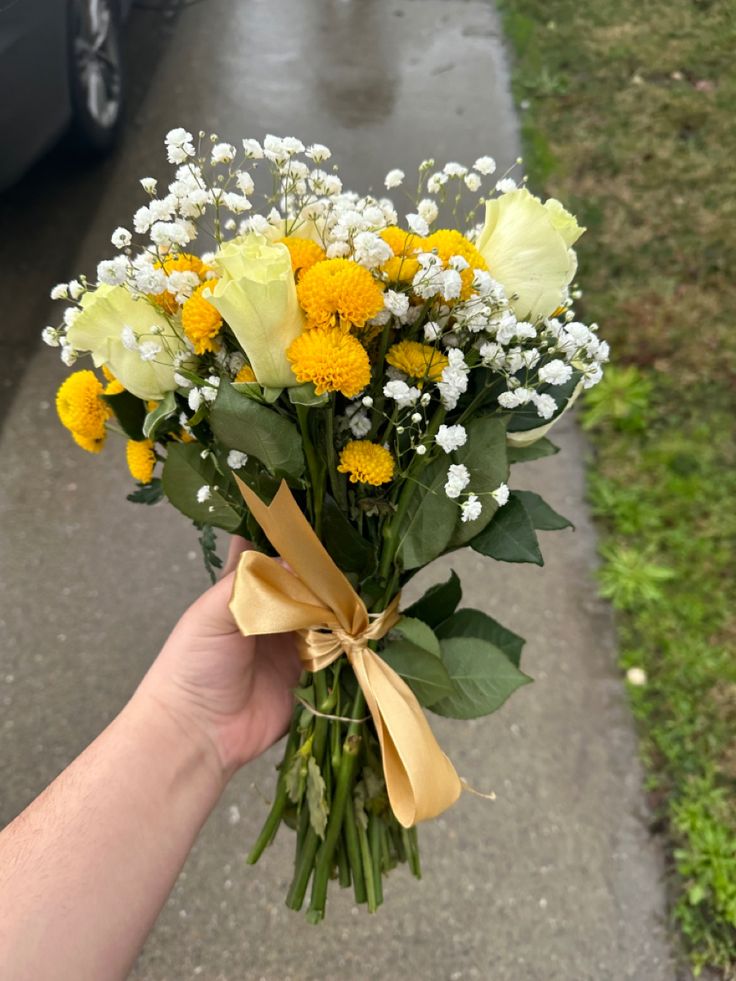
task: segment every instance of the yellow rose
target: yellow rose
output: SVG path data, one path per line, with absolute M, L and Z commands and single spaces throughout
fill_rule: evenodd
M 289 250 L 284 244 L 269 243 L 265 237 L 255 233 L 249 233 L 234 239 L 222 246 L 213 260 L 220 277 L 209 301 L 217 308 L 233 332 L 246 354 L 260 385 L 278 388 L 296 386 L 297 382 L 286 355 L 287 347 L 303 332 L 305 320 L 298 303 Z
M 518 318 L 532 320 L 551 315 L 561 304 L 565 289 L 573 279 L 577 268 L 577 258 L 570 247 L 584 231 L 558 201 L 551 199 L 545 204 L 525 189 L 518 189 L 486 202 L 486 222 L 476 244 L 487 263 L 490 274 L 504 287 Z
M 135 298 L 125 287 L 102 284 L 95 290 L 84 294 L 81 300 L 81 311 L 67 331 L 67 340 L 75 351 L 90 353 L 96 366 L 107 365 L 112 373 L 128 391 L 144 400 L 161 400 L 168 391 L 176 389 L 173 360 L 177 353 L 188 351 L 184 342 L 158 308 L 145 298 Z M 189 356 L 187 363 L 194 364 L 195 360 Z

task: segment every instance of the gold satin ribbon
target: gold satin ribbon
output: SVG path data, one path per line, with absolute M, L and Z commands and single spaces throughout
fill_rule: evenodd
M 242 553 L 236 573 L 230 608 L 238 627 L 245 636 L 297 631 L 299 655 L 307 671 L 323 670 L 344 652 L 363 692 L 379 738 L 389 802 L 397 819 L 405 828 L 438 815 L 457 801 L 463 787 L 454 767 L 437 743 L 415 695 L 399 675 L 368 646 L 368 641 L 382 638 L 398 620 L 398 594 L 384 612 L 375 617 L 369 616 L 365 605 L 319 541 L 284 481 L 269 506 L 236 477 L 249 509 L 285 564 L 254 550 Z

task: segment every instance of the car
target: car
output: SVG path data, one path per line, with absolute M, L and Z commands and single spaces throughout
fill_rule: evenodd
M 104 154 L 114 146 L 121 129 L 125 96 L 125 78 L 122 53 L 122 30 L 133 0 L 3 0 L 0 4 L 0 101 L 0 188 L 5 188 L 16 181 L 34 161 L 66 131 L 79 149 L 87 153 Z

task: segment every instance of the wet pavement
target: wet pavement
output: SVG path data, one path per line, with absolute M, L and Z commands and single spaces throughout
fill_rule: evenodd
M 31 341 L 52 311 L 43 299 L 53 282 L 94 266 L 108 251 L 108 234 L 142 203 L 137 177 L 162 174 L 162 135 L 176 124 L 216 131 L 225 139 L 271 131 L 331 145 L 349 187 L 378 189 L 389 165 L 411 171 L 425 155 L 468 162 L 490 152 L 504 169 L 519 153 L 505 61 L 495 11 L 482 0 L 260 0 L 204 0 L 167 19 L 154 5 L 133 15 L 131 48 L 168 28 L 172 40 L 154 49 L 121 151 L 98 172 L 60 174 L 47 160 L 22 184 L 32 221 L 14 197 L 1 199 L 4 276 L 13 268 L 12 237 L 23 238 L 10 309 L 17 355 L 0 369 L 6 401 L 0 475 L 0 825 L 10 819 L 108 722 L 130 695 L 178 614 L 206 585 L 193 531 L 172 508 L 139 508 L 124 501 L 129 485 L 121 450 L 112 445 L 97 459 L 76 450 L 59 427 L 53 411 L 53 392 L 65 373 L 52 352 Z M 668 981 L 676 975 L 666 938 L 662 863 L 648 828 L 632 724 L 616 667 L 610 612 L 594 595 L 595 540 L 583 499 L 584 441 L 567 416 L 556 432 L 560 455 L 515 470 L 515 486 L 536 490 L 576 523 L 577 531 L 543 535 L 547 567 L 495 566 L 468 552 L 432 566 L 414 589 L 441 578 L 451 563 L 463 577 L 466 605 L 483 607 L 527 638 L 525 669 L 536 679 L 490 719 L 467 723 L 432 720 L 440 741 L 473 786 L 496 790 L 493 804 L 467 795 L 448 814 L 420 830 L 425 878 L 418 884 L 400 869 L 385 880 L 385 906 L 372 918 L 333 888 L 326 923 L 315 929 L 282 905 L 292 866 L 291 840 L 284 832 L 255 869 L 243 859 L 263 819 L 278 749 L 240 773 L 207 825 L 132 976 L 147 981 L 395 979 L 526 981 Z

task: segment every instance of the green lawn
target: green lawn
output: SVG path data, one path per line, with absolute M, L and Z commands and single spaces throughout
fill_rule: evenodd
M 504 0 L 504 21 L 514 55 L 514 93 L 521 110 L 526 166 L 535 189 L 561 198 L 589 229 L 579 246 L 585 316 L 599 322 L 613 349 L 613 368 L 587 399 L 582 418 L 592 437 L 596 457 L 589 474 L 589 497 L 601 531 L 601 589 L 617 610 L 622 669 L 643 668 L 647 683 L 628 686 L 639 729 L 655 823 L 666 836 L 671 861 L 673 918 L 695 971 L 706 965 L 736 978 L 736 346 L 736 70 L 736 3 L 689 0 L 587 0 Z

